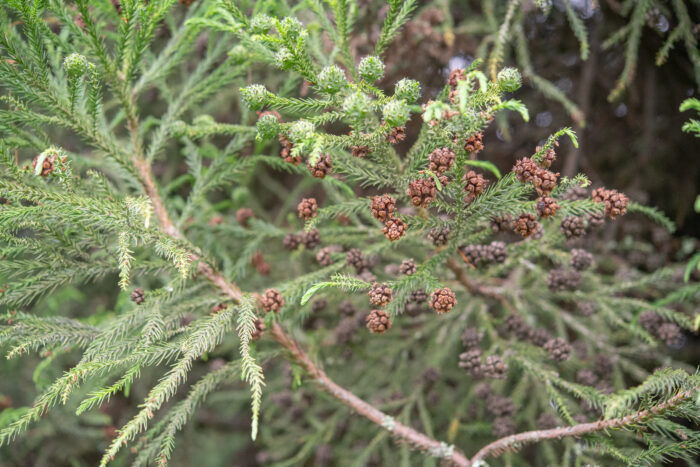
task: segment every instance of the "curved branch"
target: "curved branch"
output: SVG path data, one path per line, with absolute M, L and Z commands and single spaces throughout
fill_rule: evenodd
M 294 360 L 319 384 L 322 389 L 364 417 L 388 430 L 396 437 L 407 442 L 419 450 L 427 451 L 430 455 L 447 460 L 460 467 L 469 467 L 471 464 L 464 454 L 445 443 L 434 440 L 424 434 L 398 422 L 334 382 L 308 357 L 295 340 L 290 337 L 276 321 L 271 328 L 271 334 L 277 343 L 288 350 Z M 161 199 L 152 177 L 150 165 L 142 158 L 134 157 L 134 163 L 140 175 L 143 187 L 152 204 L 155 214 L 164 233 L 177 239 L 184 238 L 182 234 L 173 224 Z M 224 276 L 209 265 L 201 261 L 197 264 L 199 272 L 226 294 L 234 303 L 239 303 L 244 295 L 237 285 L 226 280 Z M 195 256 L 192 261 L 199 260 Z
M 472 463 L 476 463 L 489 456 L 497 456 L 509 450 L 516 450 L 522 445 L 550 439 L 560 439 L 566 437 L 578 437 L 590 433 L 612 429 L 616 429 L 631 425 L 642 423 L 652 417 L 657 416 L 691 398 L 693 394 L 693 389 L 680 392 L 671 398 L 649 409 L 643 410 L 625 417 L 607 420 L 600 420 L 596 422 L 579 424 L 573 426 L 556 428 L 547 430 L 539 430 L 520 433 L 502 438 L 487 445 L 477 452 L 471 460 Z
M 271 329 L 271 334 L 278 343 L 288 350 L 294 360 L 303 367 L 306 371 L 323 390 L 337 399 L 360 415 L 383 427 L 396 437 L 408 442 L 412 447 L 427 452 L 433 456 L 442 458 L 460 467 L 468 467 L 472 464 L 461 452 L 443 442 L 436 441 L 406 425 L 396 421 L 390 416 L 384 413 L 334 382 L 316 365 L 291 337 L 286 334 L 279 324 L 274 322 Z

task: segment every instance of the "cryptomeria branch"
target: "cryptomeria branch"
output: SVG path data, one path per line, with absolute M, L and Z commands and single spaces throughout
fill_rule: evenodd
M 573 426 L 525 432 L 505 437 L 488 444 L 476 453 L 470 462 L 475 463 L 487 457 L 499 455 L 508 450 L 516 450 L 522 445 L 550 439 L 560 439 L 566 437 L 577 437 L 587 434 L 612 429 L 617 429 L 645 422 L 650 418 L 660 415 L 684 402 L 693 396 L 693 389 L 680 392 L 671 398 L 655 406 L 624 417 L 607 420 L 600 420 L 596 422 L 578 424 Z
M 279 324 L 273 323 L 271 334 L 277 342 L 289 351 L 291 357 L 302 366 L 313 380 L 320 385 L 321 389 L 336 398 L 359 414 L 373 422 L 388 429 L 393 435 L 408 443 L 414 448 L 428 452 L 432 455 L 443 458 L 452 462 L 456 465 L 465 467 L 470 465 L 469 460 L 459 451 L 450 446 L 432 439 L 426 435 L 396 421 L 394 419 L 335 383 L 317 366 L 313 362 L 290 336 L 286 334 Z
M 465 467 L 470 465 L 468 459 L 460 452 L 445 443 L 438 442 L 419 432 L 394 420 L 390 417 L 332 381 L 303 351 L 296 341 L 289 336 L 278 323 L 273 323 L 271 334 L 277 343 L 289 351 L 291 357 L 320 385 L 323 390 L 371 421 L 390 430 L 396 437 L 407 442 L 415 448 L 429 452 L 433 456 L 448 459 L 458 466 Z M 165 233 L 177 239 L 182 239 L 183 235 L 177 229 L 172 222 L 163 203 L 153 180 L 150 166 L 144 159 L 134 158 L 133 162 L 139 172 L 144 189 L 150 200 L 161 227 Z M 199 271 L 236 303 L 239 303 L 243 295 L 237 285 L 226 280 L 221 273 L 200 260 L 198 267 Z M 200 259 L 194 256 L 193 261 Z

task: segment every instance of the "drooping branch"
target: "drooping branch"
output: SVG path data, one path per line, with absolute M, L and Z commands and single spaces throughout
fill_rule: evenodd
M 538 430 L 520 433 L 499 439 L 485 446 L 474 455 L 470 462 L 475 463 L 489 457 L 497 456 L 509 450 L 516 450 L 522 445 L 550 439 L 560 439 L 566 437 L 578 437 L 595 432 L 613 429 L 617 429 L 641 423 L 652 417 L 658 416 L 682 403 L 693 396 L 694 390 L 688 390 L 680 392 L 666 401 L 652 407 L 621 418 L 606 420 L 600 420 L 596 422 L 579 424 L 573 426 L 556 428 L 547 430 Z
M 287 335 L 279 324 L 274 323 L 271 330 L 272 337 L 289 352 L 292 359 L 304 368 L 308 374 L 320 387 L 324 391 L 331 395 L 356 412 L 391 432 L 391 434 L 403 441 L 408 442 L 412 447 L 429 453 L 433 456 L 442 458 L 460 467 L 467 467 L 471 465 L 470 461 L 459 451 L 443 442 L 436 441 L 421 433 L 395 420 L 390 416 L 384 413 L 334 382 L 314 363 L 291 337 Z
M 281 325 L 275 322 L 270 333 L 276 342 L 286 349 L 292 357 L 323 390 L 364 417 L 388 430 L 397 438 L 408 443 L 415 448 L 429 453 L 433 456 L 445 459 L 460 467 L 470 467 L 470 462 L 462 453 L 446 443 L 433 440 L 424 434 L 398 422 L 334 382 L 309 358 L 296 341 L 285 332 Z M 153 180 L 150 166 L 145 160 L 135 157 L 133 161 L 139 172 L 144 189 L 152 204 L 154 211 L 161 227 L 166 234 L 178 239 L 184 238 L 180 231 L 173 225 Z M 237 285 L 226 280 L 221 273 L 203 261 L 199 261 L 198 270 L 234 302 L 238 304 L 244 295 Z M 200 259 L 195 256 L 192 261 Z

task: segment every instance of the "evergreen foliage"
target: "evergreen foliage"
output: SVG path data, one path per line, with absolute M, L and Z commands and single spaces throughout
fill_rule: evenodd
M 551 84 L 535 75 L 527 55 L 521 1 L 509 0 L 498 20 L 492 7 L 490 53 L 453 76 L 434 99 L 420 99 L 420 83 L 403 78 L 389 93 L 376 86 L 386 71 L 382 56 L 418 6 L 414 0 L 390 0 L 372 56 L 354 57 L 350 46 L 358 5 L 351 1 L 266 2 L 142 0 L 109 1 L 7 0 L 0 9 L 0 80 L 5 108 L 0 115 L 0 285 L 0 344 L 10 359 L 41 357 L 37 373 L 50 375 L 31 406 L 0 411 L 2 456 L 25 439 L 46 436 L 37 427 L 94 415 L 117 399 L 128 402 L 121 417 L 103 424 L 117 429 L 101 441 L 101 465 L 130 461 L 138 465 L 177 463 L 177 437 L 207 398 L 229 393 L 226 402 L 249 419 L 250 435 L 278 465 L 301 465 L 330 443 L 341 465 L 365 465 L 372 457 L 392 465 L 436 465 L 434 457 L 461 465 L 528 464 L 519 447 L 534 442 L 537 464 L 568 465 L 572 463 L 650 465 L 672 458 L 694 463 L 700 446 L 699 374 L 668 352 L 700 327 L 692 308 L 700 295 L 697 281 L 678 285 L 678 266 L 668 266 L 648 274 L 622 267 L 571 268 L 573 241 L 560 228 L 564 217 L 580 217 L 591 237 L 602 215 L 611 223 L 618 214 L 645 215 L 671 231 L 674 223 L 656 209 L 634 203 L 614 190 L 599 189 L 579 200 L 568 195 L 591 184 L 584 174 L 561 179 L 547 168 L 559 145 L 578 144 L 572 129 L 560 129 L 506 174 L 490 162 L 482 134 L 497 115 L 511 112 L 528 121 L 529 113 L 517 96 L 521 73 L 502 64 L 513 39 L 524 75 L 549 96 L 560 99 Z M 620 8 L 632 22 L 608 43 L 626 41 L 626 66 L 613 98 L 632 81 L 642 18 L 657 1 L 627 2 Z M 381 336 L 363 328 L 372 306 L 365 292 L 382 283 L 383 311 L 392 324 Z M 71 317 L 51 305 L 52 298 L 81 289 L 97 298 Z M 460 365 L 465 328 L 478 330 L 478 364 L 467 373 Z M 698 51 L 688 23 L 681 21 L 659 54 L 682 40 L 692 58 Z M 389 194 L 397 207 L 383 222 L 372 216 L 371 196 Z M 586 57 L 586 31 L 567 1 L 566 15 Z M 313 196 L 319 207 L 307 221 L 297 216 L 297 203 Z M 265 313 L 260 300 L 271 288 L 281 296 L 278 311 Z M 454 161 L 431 170 L 431 154 L 441 148 L 454 154 Z M 416 271 L 400 275 L 397 264 L 413 257 Z M 493 230 L 496 218 L 513 224 L 507 233 Z M 302 413 L 291 411 L 288 400 L 304 397 Z M 680 18 L 688 14 L 682 1 L 669 5 Z M 208 113 L 221 115 L 218 100 L 230 105 L 221 122 Z M 406 136 L 412 122 L 420 122 L 420 132 Z M 362 416 L 348 420 L 345 404 Z M 289 371 L 274 366 L 288 358 Z M 332 397 L 313 396 L 316 388 Z M 411 148 L 398 149 L 405 137 Z

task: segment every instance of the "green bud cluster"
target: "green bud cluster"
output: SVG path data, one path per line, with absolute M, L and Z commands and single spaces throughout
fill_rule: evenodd
M 370 83 L 380 80 L 384 75 L 385 66 L 381 59 L 375 56 L 367 56 L 362 59 L 358 67 L 359 74 L 362 79 Z
M 241 89 L 241 97 L 248 108 L 252 110 L 259 110 L 266 104 L 268 96 L 268 92 L 264 85 L 254 84 Z

